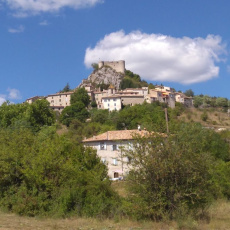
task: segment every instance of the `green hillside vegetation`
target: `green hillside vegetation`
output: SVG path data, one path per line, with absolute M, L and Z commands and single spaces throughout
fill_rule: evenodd
M 211 129 L 202 128 L 205 123 L 207 127 L 214 122 L 216 117 L 219 125 L 230 123 L 224 106 L 187 109 L 181 104 L 177 103 L 175 109 L 167 108 L 169 123 L 169 134 L 167 131 L 165 117 L 165 104 L 157 103 L 127 106 L 120 111 L 99 110 L 95 108 L 90 108 L 90 101 L 86 91 L 78 88 L 71 98 L 72 105 L 64 109 L 60 117 L 55 117 L 46 100 L 38 100 L 31 104 L 15 104 L 5 103 L 0 106 L 0 205 L 2 209 L 29 216 L 54 216 L 65 217 L 69 216 L 123 219 L 146 220 L 169 220 L 179 221 L 178 218 L 190 218 L 195 221 L 208 215 L 206 211 L 210 205 L 220 198 L 230 199 L 230 131 L 226 130 L 218 133 Z M 125 186 L 117 191 L 107 176 L 107 167 L 102 163 L 95 150 L 82 147 L 82 139 L 110 130 L 136 129 L 138 125 L 150 131 L 154 131 L 155 135 L 151 136 L 147 139 L 136 137 L 135 150 L 125 152 L 131 161 L 132 170 L 124 182 Z M 165 135 L 159 135 L 155 133 L 162 133 Z M 61 132 L 63 126 L 65 131 Z
M 132 71 L 128 70 L 126 70 L 125 73 L 125 75 L 122 81 L 121 82 L 120 88 L 122 89 L 131 88 L 135 88 L 148 87 L 148 83 L 145 81 L 140 79 L 142 78 L 137 74 L 134 74 Z

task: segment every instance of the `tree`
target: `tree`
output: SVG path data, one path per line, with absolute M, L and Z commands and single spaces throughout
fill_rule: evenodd
M 64 108 L 60 116 L 60 121 L 64 124 L 68 126 L 69 126 L 72 120 L 75 119 L 76 119 L 82 122 L 86 122 L 84 121 L 89 117 L 89 113 L 85 107 L 85 103 L 84 105 L 81 101 L 77 101 L 76 103 L 72 104 L 71 105 Z
M 216 99 L 216 105 L 219 107 L 228 107 L 228 99 L 227 98 L 219 97 Z
M 199 106 L 203 105 L 203 101 L 204 101 L 203 97 L 199 96 L 195 96 L 194 99 L 194 107 L 198 108 Z
M 86 88 L 78 88 L 71 96 L 70 103 L 71 101 L 71 105 L 75 104 L 77 102 L 81 102 L 86 106 L 84 107 L 88 107 L 88 106 L 90 103 L 90 98 L 86 90 L 84 89 Z
M 178 215 L 182 215 L 190 213 L 196 214 L 200 210 L 204 210 L 210 203 L 218 193 L 217 184 L 213 183 L 215 172 L 215 168 L 219 158 L 214 157 L 213 147 L 211 147 L 215 140 L 209 139 L 210 135 L 209 131 L 203 130 L 201 126 L 197 125 L 185 125 L 173 135 L 166 136 L 155 133 L 147 137 L 142 138 L 137 137 L 132 149 L 126 151 L 126 156 L 129 160 L 130 172 L 127 179 L 130 191 L 133 195 L 129 198 L 133 204 L 131 212 L 139 218 L 149 218 L 157 220 L 161 219 L 165 217 L 174 218 Z
M 194 92 L 190 89 L 188 90 L 186 90 L 184 94 L 188 97 L 194 97 Z
M 69 84 L 68 82 L 65 87 L 60 91 L 62 93 L 71 91 Z
M 91 65 L 94 70 L 98 70 L 99 68 L 98 64 L 96 63 L 92 63 Z
M 26 112 L 26 118 L 35 129 L 39 129 L 43 126 L 45 125 L 49 126 L 55 123 L 55 118 L 53 110 L 49 108 L 49 103 L 47 100 L 43 99 L 41 100 L 37 100 L 31 104 L 28 108 Z
M 115 207 L 117 197 L 110 187 L 110 182 L 107 177 L 107 169 L 93 149 L 86 149 L 74 140 L 70 140 L 63 136 L 60 136 L 48 128 L 48 130 L 43 129 L 35 136 L 30 130 L 0 130 L 0 203 L 2 207 L 19 214 L 32 216 L 53 214 L 63 216 L 73 213 L 78 216 L 95 216 L 100 217 L 109 215 Z
M 0 127 L 6 128 L 10 126 L 10 127 L 14 128 L 25 127 L 31 127 L 35 130 L 33 131 L 37 131 L 43 126 L 49 126 L 53 124 L 55 120 L 54 112 L 49 107 L 49 103 L 47 100 L 43 99 L 44 100 L 38 100 L 34 102 L 31 104 L 26 103 L 20 104 L 11 104 L 3 103 L 3 104 L 0 108 Z

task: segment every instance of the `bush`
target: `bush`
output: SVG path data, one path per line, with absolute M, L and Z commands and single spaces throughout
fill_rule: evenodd
M 205 110 L 201 115 L 202 122 L 203 121 L 207 121 L 208 117 L 207 112 Z
M 101 161 L 94 150 L 85 148 L 79 144 L 62 136 L 58 136 L 50 127 L 49 130 L 42 129 L 35 137 L 29 130 L 5 131 L 1 131 L 0 136 L 0 205 L 8 209 L 21 215 L 35 216 L 36 215 L 55 215 L 64 216 L 72 214 L 80 216 L 104 216 L 111 215 L 113 209 L 115 209 L 119 199 L 110 186 L 110 182 L 107 177 L 107 168 Z
M 142 138 L 137 137 L 133 150 L 126 151 L 126 155 L 130 160 L 130 172 L 128 177 L 129 189 L 132 195 L 130 198 L 132 205 L 131 211 L 137 219 L 148 218 L 158 220 L 165 218 L 176 218 L 181 215 L 191 215 L 195 214 L 200 210 L 204 210 L 212 201 L 216 197 L 220 195 L 219 188 L 223 187 L 214 176 L 217 165 L 216 159 L 220 159 L 220 156 L 215 152 L 217 139 L 213 137 L 211 132 L 202 129 L 199 125 L 194 124 L 192 125 L 185 125 L 181 127 L 179 131 L 172 135 L 167 137 L 163 135 L 153 134 L 148 137 Z M 225 186 L 228 183 L 222 181 Z M 219 142 L 220 145 L 224 144 Z

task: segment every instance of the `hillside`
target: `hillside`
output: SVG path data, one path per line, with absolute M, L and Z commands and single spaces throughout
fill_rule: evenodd
M 81 87 L 85 85 L 86 84 L 91 83 L 96 86 L 103 85 L 108 85 L 112 84 L 116 89 L 120 88 L 120 86 L 121 82 L 124 77 L 124 74 L 116 72 L 115 70 L 110 67 L 106 66 L 103 67 L 99 69 L 96 69 L 89 75 L 87 79 L 84 79 L 80 85 L 77 87 Z
M 221 131 L 222 128 L 230 130 L 230 117 L 228 113 L 223 111 L 223 109 L 219 108 L 211 108 L 213 107 L 205 109 L 193 108 L 186 108 L 183 113 L 179 116 L 178 117 L 179 120 L 187 122 L 197 122 L 201 123 L 203 127 L 211 128 L 216 130 L 217 131 Z

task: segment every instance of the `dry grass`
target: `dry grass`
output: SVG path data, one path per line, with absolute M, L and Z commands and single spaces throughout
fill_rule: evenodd
M 188 108 L 185 111 L 179 118 L 180 119 L 185 121 L 188 122 L 192 121 L 201 123 L 203 126 L 217 128 L 215 129 L 221 128 L 225 128 L 230 129 L 230 118 L 226 112 L 221 111 L 221 109 L 215 108 L 204 109 Z M 202 121 L 201 116 L 205 110 L 206 110 L 208 117 L 207 121 Z
M 210 207 L 208 211 L 209 215 L 209 218 L 200 221 L 196 221 L 188 217 L 186 220 L 175 222 L 162 222 L 158 223 L 154 222 L 136 222 L 128 220 L 123 220 L 119 222 L 112 220 L 104 220 L 102 221 L 94 219 L 75 218 L 65 219 L 47 219 L 23 217 L 18 216 L 14 214 L 7 214 L 0 211 L 0 230 L 100 230 L 133 230 L 142 229 L 151 230 L 149 229 L 158 230 L 230 230 L 230 202 L 220 200 Z
M 177 229 L 172 226 L 177 224 L 173 223 L 169 225 L 166 223 L 162 223 L 146 222 L 140 223 L 132 221 L 126 220 L 117 223 L 111 220 L 106 220 L 102 221 L 94 219 L 73 218 L 69 219 L 41 219 L 24 217 L 20 217 L 14 214 L 7 214 L 0 212 L 0 230 L 100 230 L 98 229 L 105 230 L 118 230 L 122 229 L 123 230 L 146 229 L 151 229 L 162 230 L 160 229 L 170 230 Z

